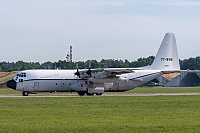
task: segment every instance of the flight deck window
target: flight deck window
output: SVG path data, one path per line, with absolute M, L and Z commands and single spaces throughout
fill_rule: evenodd
M 26 77 L 26 73 L 22 73 L 21 72 L 20 77 Z

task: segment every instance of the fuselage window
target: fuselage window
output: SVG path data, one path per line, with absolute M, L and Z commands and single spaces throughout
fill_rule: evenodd
M 19 82 L 23 82 L 23 79 L 19 79 Z

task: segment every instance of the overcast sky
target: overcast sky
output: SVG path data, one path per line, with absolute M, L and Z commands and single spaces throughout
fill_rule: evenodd
M 69 50 L 69 46 L 73 45 L 73 61 L 84 61 L 94 59 L 99 61 L 102 59 L 127 59 L 131 61 L 135 60 L 141 57 L 146 57 L 157 54 L 156 53 L 166 32 L 171 32 L 175 34 L 179 53 L 179 58 L 182 59 L 199 56 L 200 52 L 200 0 L 72 0 L 0 0 L 0 62 L 5 61 L 14 62 L 21 60 L 31 62 L 40 61 L 38 62 L 65 60 L 66 55 Z

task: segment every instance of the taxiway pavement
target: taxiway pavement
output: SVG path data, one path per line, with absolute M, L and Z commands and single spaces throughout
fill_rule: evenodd
M 111 94 L 105 93 L 102 95 L 103 97 L 108 96 L 120 96 L 118 97 L 123 96 L 179 96 L 188 95 L 186 96 L 195 95 L 200 95 L 200 93 L 196 92 L 183 92 L 181 93 L 128 93 L 124 94 L 120 93 L 116 94 L 118 93 Z M 40 93 L 42 94 L 31 94 L 28 96 L 23 96 L 19 94 L 15 94 L 11 95 L 12 94 L 4 95 L 0 95 L 0 98 L 25 98 L 40 97 L 81 97 L 77 94 L 44 94 Z M 101 97 L 99 96 L 93 95 L 95 96 L 82 96 L 85 97 Z

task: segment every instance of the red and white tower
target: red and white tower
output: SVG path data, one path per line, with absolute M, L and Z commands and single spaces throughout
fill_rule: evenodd
M 70 60 L 72 63 L 72 46 L 70 46 Z

